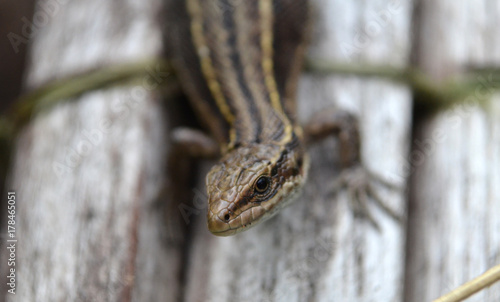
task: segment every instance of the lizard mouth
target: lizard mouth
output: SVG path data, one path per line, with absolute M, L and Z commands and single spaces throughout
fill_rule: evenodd
M 257 224 L 265 217 L 267 213 L 263 210 L 257 211 L 256 207 L 254 207 L 252 212 L 252 208 L 248 209 L 237 216 L 231 219 L 225 219 L 225 212 L 224 210 L 216 214 L 210 211 L 208 217 L 207 222 L 209 231 L 213 234 L 219 236 L 229 236 L 244 231 Z

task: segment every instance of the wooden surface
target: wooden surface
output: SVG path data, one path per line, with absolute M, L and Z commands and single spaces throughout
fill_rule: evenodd
M 415 171 L 412 177 L 408 246 L 407 301 L 429 301 L 442 295 L 500 263 L 500 96 L 481 84 L 475 87 L 474 94 L 463 104 L 457 105 L 443 112 L 420 120 L 416 125 L 416 134 L 413 142 L 412 161 Z M 422 1 L 416 12 L 415 24 L 417 31 L 415 53 L 415 64 L 437 81 L 458 75 L 467 65 L 488 66 L 498 66 L 500 62 L 500 2 L 493 0 L 463 1 L 439 0 L 435 1 Z M 466 301 L 500 301 L 500 283 L 472 297 Z M 484 95 L 492 101 L 482 109 L 477 103 Z M 488 73 L 484 78 L 484 83 L 489 81 Z M 498 88 L 500 83 L 490 83 Z
M 154 84 L 155 78 L 143 78 L 137 84 L 90 92 L 37 118 L 20 134 L 9 188 L 17 191 L 17 294 L 6 296 L 8 301 L 176 301 L 180 294 L 180 244 L 165 246 L 162 233 L 163 219 L 153 201 L 161 185 L 166 146 L 165 117 L 162 111 L 161 98 L 144 83 Z M 60 1 L 50 22 L 40 27 L 33 40 L 26 86 L 32 88 L 51 80 L 114 64 L 124 63 L 158 55 L 162 52 L 162 36 L 157 18 L 161 8 L 160 1 L 107 1 Z M 7 261 L 3 258 L 1 263 L 3 276 Z
M 376 189 L 390 207 L 400 214 L 406 213 L 406 197 L 411 196 L 409 228 L 398 223 L 373 203 L 368 205 L 380 227 L 379 232 L 367 220 L 354 216 L 345 191 L 333 196 L 329 189 L 339 172 L 335 139 L 329 139 L 311 149 L 312 166 L 309 181 L 301 198 L 273 219 L 235 237 L 219 238 L 208 234 L 205 217 L 204 177 L 211 163 L 206 163 L 197 171 L 198 186 L 193 189 L 195 204 L 201 212 L 189 218 L 189 234 L 178 241 L 165 240 L 163 216 L 155 200 L 164 176 L 163 163 L 168 150 L 167 117 L 163 114 L 159 96 L 142 82 L 90 92 L 37 118 L 19 136 L 9 187 L 17 191 L 18 260 L 17 295 L 1 296 L 8 301 L 430 301 L 500 262 L 499 190 L 494 186 L 500 184 L 500 96 L 485 111 L 474 105 L 455 108 L 418 121 L 415 137 L 410 139 L 412 116 L 411 92 L 403 86 L 381 80 L 304 74 L 300 83 L 298 99 L 301 119 L 304 123 L 315 112 L 334 105 L 359 115 L 362 134 L 364 164 L 374 173 L 399 186 L 402 190 L 393 190 L 378 184 Z M 469 63 L 498 64 L 500 59 L 499 8 L 496 0 L 466 1 L 418 1 L 415 7 L 411 1 L 342 1 L 316 0 L 317 21 L 309 55 L 344 63 L 386 64 L 401 67 L 408 66 L 411 54 L 417 66 L 438 81 L 458 72 Z M 62 1 L 48 23 L 42 26 L 34 37 L 26 86 L 31 89 L 51 80 L 101 67 L 162 54 L 161 2 L 156 0 L 115 2 L 90 0 L 84 2 Z M 470 301 L 496 301 L 500 299 L 500 286 L 496 285 Z M 412 178 L 410 192 L 405 191 L 408 175 Z M 6 260 L 3 252 L 0 267 L 4 275 Z M 425 143 L 436 136 L 428 153 Z M 423 161 L 415 152 L 424 152 Z M 411 174 L 409 165 L 417 169 Z

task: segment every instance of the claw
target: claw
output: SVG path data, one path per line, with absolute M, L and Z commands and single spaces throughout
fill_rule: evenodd
M 390 183 L 371 173 L 366 169 L 360 165 L 355 166 L 350 168 L 344 169 L 332 185 L 332 189 L 331 193 L 335 194 L 341 190 L 346 189 L 348 194 L 350 203 L 353 210 L 354 214 L 366 218 L 376 230 L 380 231 L 380 227 L 376 220 L 369 209 L 369 202 L 372 201 L 377 205 L 388 215 L 398 223 L 402 223 L 405 219 L 399 214 L 386 204 L 372 184 L 375 181 L 386 186 L 387 187 L 392 190 L 401 190 L 397 185 Z

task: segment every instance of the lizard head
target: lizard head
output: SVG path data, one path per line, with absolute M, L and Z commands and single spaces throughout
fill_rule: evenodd
M 218 164 L 214 166 L 208 174 L 206 180 L 208 195 L 208 228 L 214 234 L 220 236 L 229 236 L 245 230 L 262 222 L 273 216 L 279 209 L 289 204 L 295 197 L 306 180 L 309 162 L 301 144 L 297 142 L 296 144 L 283 147 L 278 145 L 270 144 L 256 144 L 237 148 L 224 155 Z

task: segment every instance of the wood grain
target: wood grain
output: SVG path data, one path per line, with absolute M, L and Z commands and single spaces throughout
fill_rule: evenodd
M 417 121 L 411 163 L 415 171 L 412 176 L 409 232 L 408 238 L 407 301 L 429 301 L 438 297 L 479 275 L 500 262 L 500 189 L 500 110 L 498 94 L 479 85 L 465 103 L 454 106 L 447 110 Z M 483 0 L 473 2 L 440 0 L 436 1 L 420 1 L 415 12 L 415 64 L 438 82 L 459 75 L 469 65 L 488 66 L 500 64 L 500 38 L 498 34 L 500 11 L 498 1 Z M 500 297 L 500 285 L 496 284 L 466 301 L 498 301 Z M 491 102 L 482 109 L 478 104 L 478 99 L 484 96 L 491 98 Z M 482 81 L 487 82 L 490 76 L 486 75 Z
M 154 202 L 161 185 L 166 148 L 165 117 L 162 111 L 160 96 L 152 90 L 156 78 L 151 76 L 129 85 L 89 92 L 38 117 L 22 131 L 17 142 L 9 189 L 17 191 L 17 233 L 18 237 L 17 262 L 17 294 L 1 297 L 13 301 L 175 301 L 180 297 L 181 243 L 167 245 L 162 233 L 163 217 Z M 162 51 L 162 36 L 156 15 L 161 11 L 161 1 L 131 1 L 52 1 L 51 12 L 45 23 L 39 23 L 30 52 L 30 65 L 25 86 L 30 89 L 52 80 L 115 64 L 121 64 L 159 55 Z M 7 261 L 3 258 L 1 263 L 3 275 Z M 39 13 L 43 15 L 42 5 L 38 5 Z

